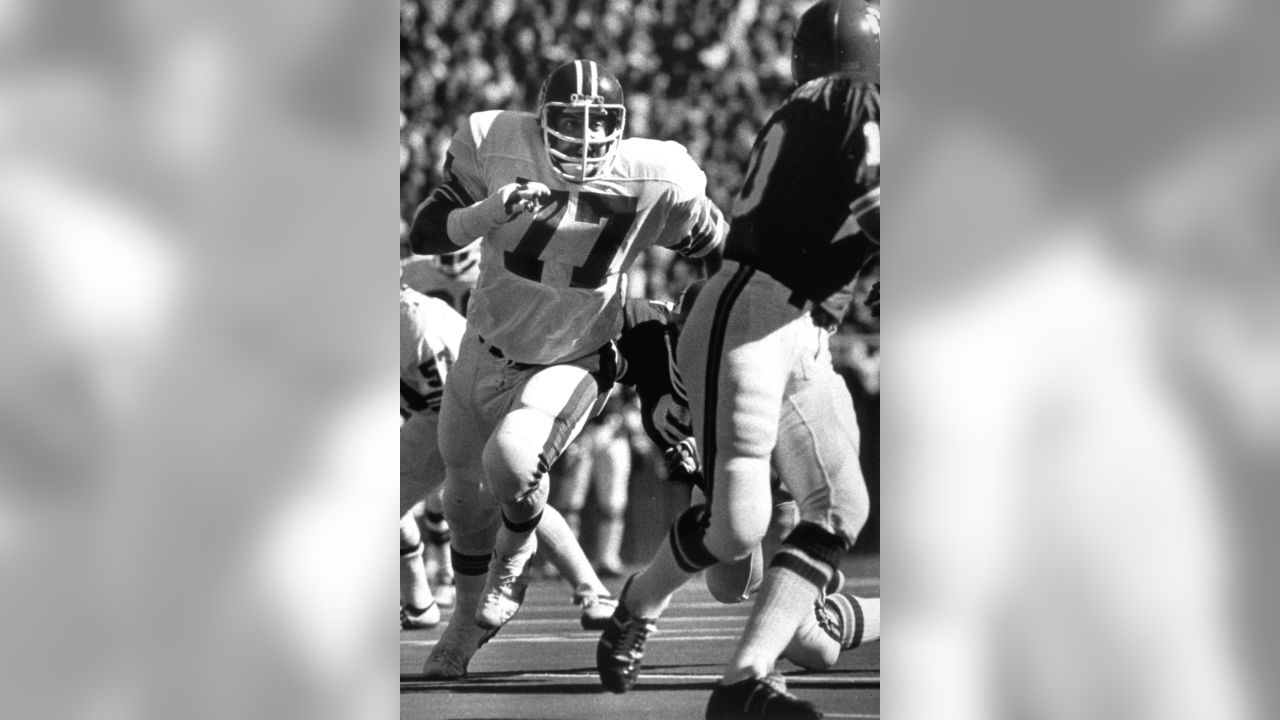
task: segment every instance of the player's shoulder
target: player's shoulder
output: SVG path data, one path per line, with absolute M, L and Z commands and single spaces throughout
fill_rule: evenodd
M 624 178 L 635 181 L 653 181 L 669 183 L 687 189 L 696 194 L 701 194 L 705 191 L 706 177 L 683 144 L 673 141 L 665 141 L 643 138 L 626 138 L 620 142 L 615 169 Z
M 537 116 L 529 112 L 508 110 L 487 110 L 473 113 L 467 117 L 466 136 L 477 148 L 486 145 L 497 144 L 528 139 L 538 135 L 539 127 Z
M 778 112 L 784 112 L 788 110 L 815 110 L 826 113 L 844 113 L 878 121 L 880 101 L 878 84 L 861 80 L 849 75 L 834 74 L 811 80 L 795 89 Z

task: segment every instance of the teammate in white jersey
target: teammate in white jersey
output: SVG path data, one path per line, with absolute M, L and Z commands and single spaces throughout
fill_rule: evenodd
M 441 443 L 447 470 L 445 513 L 452 527 L 459 607 L 424 669 L 429 676 L 459 677 L 484 635 L 510 620 L 521 604 L 536 543 L 534 533 L 547 502 L 547 470 L 603 402 L 614 382 L 615 360 L 611 340 L 621 332 L 627 269 L 648 246 L 665 246 L 692 258 L 717 254 L 727 228 L 721 213 L 705 195 L 705 176 L 680 144 L 623 137 L 626 113 L 621 86 L 611 72 L 591 60 L 574 60 L 554 70 L 541 87 L 538 113 L 491 111 L 472 114 L 454 136 L 445 164 L 447 180 L 419 207 L 409 237 L 417 254 L 450 253 L 481 238 L 481 264 L 455 378 L 446 388 L 442 411 Z M 497 497 L 501 512 L 480 493 L 485 482 Z M 487 577 L 466 574 L 487 566 Z
M 401 494 L 401 624 L 404 629 L 428 628 L 440 623 L 440 612 L 428 582 L 419 523 L 427 509 L 439 510 L 440 492 L 446 474 L 438 443 L 439 410 L 446 380 L 458 356 L 466 321 L 446 303 L 402 286 L 400 293 L 400 388 L 402 423 L 400 438 Z M 581 606 L 581 623 L 585 629 L 601 629 L 616 605 L 592 568 L 565 519 L 552 509 L 537 531 L 551 561 L 574 590 L 574 603 Z
M 457 356 L 460 341 L 465 329 L 465 321 L 445 303 L 402 286 L 400 293 L 400 402 L 403 421 L 400 433 L 400 522 L 401 628 L 419 629 L 436 626 L 441 620 L 440 608 L 430 586 L 424 559 L 425 546 L 420 526 L 425 514 L 442 512 L 439 489 L 443 476 L 443 466 L 437 442 L 440 402 L 447 373 Z

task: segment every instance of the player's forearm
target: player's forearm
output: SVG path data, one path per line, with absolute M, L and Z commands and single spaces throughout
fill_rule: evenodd
M 449 215 L 464 209 L 437 191 L 432 194 L 417 210 L 409 234 L 410 247 L 415 254 L 426 255 L 446 254 L 457 251 L 461 246 L 454 243 L 449 236 L 448 229 Z
M 456 191 L 451 191 L 447 185 L 437 189 L 421 206 L 416 216 L 410 235 L 411 247 L 416 254 L 440 254 L 454 252 L 469 245 L 523 213 L 536 214 L 551 193 L 544 184 L 525 182 L 507 184 L 483 200 L 464 206 L 458 201 Z

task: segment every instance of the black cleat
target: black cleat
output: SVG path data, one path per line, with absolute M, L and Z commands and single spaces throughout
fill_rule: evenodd
M 814 705 L 785 692 L 780 676 L 772 676 L 767 679 L 752 678 L 729 685 L 718 685 L 711 695 L 706 709 L 705 720 L 737 720 L 755 718 L 775 718 L 793 720 L 817 720 L 825 717 Z
M 656 619 L 634 618 L 625 606 L 625 595 L 633 577 L 628 580 L 621 593 L 615 610 L 598 643 L 596 656 L 598 673 L 604 687 L 612 693 L 626 693 L 635 683 L 642 664 L 644 646 L 648 636 L 656 629 Z

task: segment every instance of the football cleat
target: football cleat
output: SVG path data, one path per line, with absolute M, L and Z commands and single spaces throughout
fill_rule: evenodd
M 441 611 L 437 602 L 433 601 L 427 608 L 420 610 L 410 607 L 400 607 L 400 623 L 401 629 L 408 630 L 427 629 L 436 627 L 442 620 Z
M 656 631 L 656 619 L 634 617 L 625 607 L 626 591 L 635 576 L 631 577 L 624 586 L 616 608 L 598 642 L 596 656 L 598 674 L 604 687 L 612 693 L 625 693 L 635 684 L 642 664 L 645 643 L 649 635 Z
M 617 599 L 607 595 L 601 595 L 595 592 L 589 584 L 584 583 L 578 587 L 573 599 L 574 604 L 581 606 L 581 624 L 584 630 L 603 630 L 608 627 L 610 620 L 618 605 Z
M 815 706 L 788 693 L 780 676 L 772 675 L 767 678 L 752 678 L 728 685 L 717 685 L 710 696 L 706 709 L 705 720 L 739 720 L 745 718 L 783 718 L 799 720 L 819 719 L 825 717 Z
M 526 543 L 510 556 L 504 557 L 495 554 L 491 564 L 485 587 L 475 615 L 475 623 L 484 629 L 493 630 L 505 625 L 516 613 L 523 603 L 531 575 L 532 559 L 537 548 L 536 535 L 530 532 Z
M 465 679 L 470 660 L 477 650 L 490 640 L 497 633 L 498 629 L 484 631 L 478 637 L 473 634 L 477 627 L 464 628 L 460 622 L 454 620 L 446 629 L 425 662 L 422 673 L 423 679 L 448 680 Z

